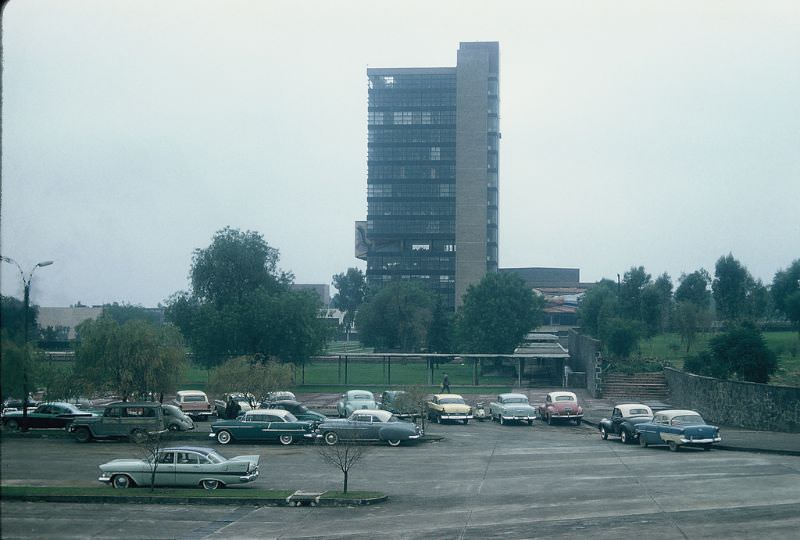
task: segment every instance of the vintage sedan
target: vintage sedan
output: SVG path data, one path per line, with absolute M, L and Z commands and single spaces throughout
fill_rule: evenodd
M 301 403 L 295 400 L 280 400 L 276 401 L 265 401 L 261 403 L 261 409 L 280 409 L 285 410 L 293 414 L 299 421 L 308 421 L 317 424 L 326 420 L 327 416 L 319 412 L 311 410 Z
M 635 440 L 637 436 L 635 427 L 639 424 L 651 421 L 653 418 L 653 412 L 649 406 L 641 404 L 619 404 L 613 409 L 611 419 L 603 418 L 598 425 L 598 428 L 602 439 L 606 441 L 609 435 L 614 435 L 619 436 L 620 440 L 623 444 L 627 444 Z
M 653 445 L 668 445 L 671 451 L 677 451 L 683 446 L 699 447 L 706 451 L 710 450 L 713 443 L 722 441 L 718 427 L 706 424 L 701 415 L 693 410 L 665 410 L 656 412 L 651 422 L 641 423 L 636 426 L 639 442 L 642 447 Z
M 402 441 L 411 441 L 419 439 L 423 434 L 420 428 L 416 424 L 399 419 L 388 411 L 373 409 L 360 409 L 351 414 L 347 419 L 331 419 L 319 425 L 316 430 L 316 436 L 329 445 L 334 445 L 341 441 L 354 441 L 359 442 L 384 441 L 389 445 L 395 447 L 400 445 Z
M 300 421 L 288 411 L 277 409 L 255 409 L 244 413 L 235 419 L 220 420 L 213 423 L 209 437 L 214 438 L 221 444 L 226 445 L 233 441 L 250 442 L 277 441 L 284 445 L 289 445 L 294 442 L 313 438 L 313 423 L 306 421 Z
M 565 391 L 555 391 L 547 394 L 544 403 L 538 406 L 537 411 L 537 415 L 543 420 L 552 425 L 554 422 L 563 420 L 567 421 L 574 420 L 577 426 L 581 424 L 583 416 L 583 409 L 578 404 L 577 397 L 574 393 Z
M 351 390 L 341 395 L 341 398 L 337 404 L 337 412 L 340 418 L 348 418 L 355 410 L 362 409 L 378 409 L 374 396 L 371 392 L 364 390 Z
M 490 403 L 490 415 L 493 421 L 496 420 L 503 424 L 510 421 L 519 422 L 526 422 L 532 426 L 535 418 L 536 412 L 535 408 L 529 404 L 528 396 L 518 393 L 505 393 L 497 396 L 496 401 Z
M 471 406 L 466 403 L 461 395 L 449 394 L 437 394 L 433 395 L 432 401 L 427 402 L 427 415 L 429 420 L 439 423 L 446 421 L 461 421 L 466 425 L 473 416 L 473 412 Z
M 25 418 L 22 410 L 16 410 L 5 412 L 2 416 L 2 423 L 4 427 L 10 430 L 41 428 L 58 428 L 65 429 L 75 418 L 82 417 L 90 417 L 97 416 L 93 413 L 78 409 L 75 405 L 63 402 L 54 402 L 41 404 L 33 410 L 29 410 Z
M 158 450 L 154 459 L 116 459 L 100 465 L 99 481 L 111 485 L 115 488 L 126 488 L 138 486 L 146 487 L 155 486 L 201 486 L 208 490 L 212 490 L 229 485 L 252 482 L 259 477 L 259 455 L 245 455 L 227 459 L 211 448 L 186 446 L 166 448 Z

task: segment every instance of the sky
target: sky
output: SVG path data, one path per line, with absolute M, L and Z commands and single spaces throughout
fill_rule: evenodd
M 12 0 L 3 11 L 1 252 L 27 271 L 40 261 L 55 261 L 33 274 L 32 302 L 46 307 L 117 302 L 153 307 L 186 288 L 193 250 L 209 246 L 214 232 L 226 226 L 259 232 L 280 254 L 280 268 L 293 272 L 297 283 L 330 283 L 333 275 L 365 264 L 354 258 L 354 221 L 366 219 L 367 67 L 454 67 L 459 41 L 500 41 L 499 259 L 501 268 L 533 266 L 579 268 L 582 281 L 593 282 L 641 265 L 655 277 L 665 272 L 674 279 L 703 267 L 712 272 L 717 259 L 730 253 L 766 284 L 800 256 L 800 5 L 797 1 L 479 1 L 342 1 Z M 4 295 L 22 296 L 22 280 L 14 265 L 1 264 L 0 284 Z

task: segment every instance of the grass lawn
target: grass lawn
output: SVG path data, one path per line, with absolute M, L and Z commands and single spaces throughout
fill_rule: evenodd
M 793 331 L 779 331 L 777 332 L 764 332 L 763 335 L 769 348 L 775 352 L 778 358 L 778 369 L 769 382 L 778 385 L 800 386 L 800 335 Z M 681 369 L 686 356 L 696 354 L 701 351 L 707 349 L 709 341 L 714 334 L 710 333 L 698 334 L 696 341 L 687 354 L 685 344 L 682 344 L 679 334 L 663 334 L 640 342 L 640 351 L 642 356 L 668 361 L 674 368 Z

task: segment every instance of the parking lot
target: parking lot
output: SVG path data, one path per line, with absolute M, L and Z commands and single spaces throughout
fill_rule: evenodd
M 665 448 L 643 449 L 600 439 L 595 429 L 586 425 L 503 425 L 474 421 L 467 425 L 430 425 L 427 432 L 443 436 L 442 441 L 398 447 L 371 446 L 365 459 L 351 471 L 350 490 L 376 490 L 389 494 L 389 501 L 372 507 L 300 508 L 117 504 L 93 504 L 2 502 L 2 538 L 373 538 L 381 536 L 408 538 L 531 538 L 558 537 L 625 538 L 633 536 L 652 538 L 697 538 L 710 537 L 791 538 L 800 526 L 800 458 L 737 452 L 687 450 L 673 454 Z M 136 446 L 125 442 L 76 443 L 70 439 L 57 437 L 33 439 L 9 438 L 2 440 L 2 484 L 98 486 L 97 465 L 113 458 L 137 455 Z M 231 445 L 218 448 L 225 456 L 260 453 L 262 476 L 256 483 L 231 489 L 286 488 L 319 491 L 341 489 L 342 473 L 323 462 L 312 445 Z M 208 424 L 200 423 L 199 430 L 208 430 Z M 198 445 L 197 437 L 184 443 Z

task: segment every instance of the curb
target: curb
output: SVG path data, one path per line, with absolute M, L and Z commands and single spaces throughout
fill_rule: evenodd
M 318 497 L 312 500 L 292 500 L 292 496 L 284 498 L 260 498 L 210 497 L 174 497 L 152 496 L 114 496 L 92 495 L 85 496 L 75 495 L 7 495 L 3 494 L 3 500 L 13 500 L 31 502 L 73 503 L 122 503 L 145 504 L 172 504 L 262 506 L 279 507 L 312 506 L 365 506 L 384 502 L 388 500 L 388 494 L 375 497 L 355 499 Z

